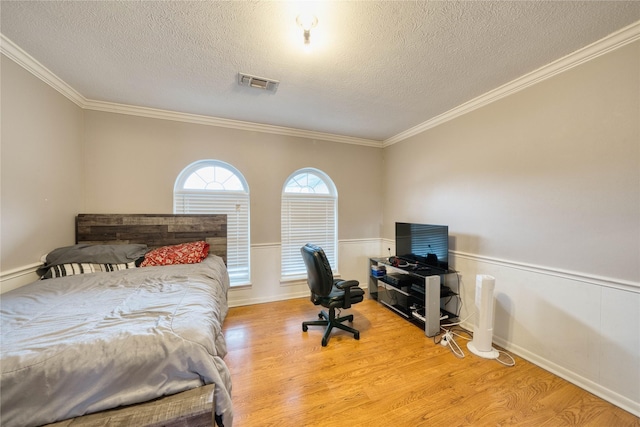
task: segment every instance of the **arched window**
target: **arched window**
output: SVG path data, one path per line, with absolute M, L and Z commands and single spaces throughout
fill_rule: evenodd
M 187 214 L 227 214 L 227 266 L 229 273 L 231 285 L 236 286 L 250 283 L 249 202 L 249 190 L 246 181 L 241 173 L 234 167 L 224 162 L 216 160 L 202 160 L 193 163 L 186 167 L 177 177 L 174 188 L 174 213 Z
M 319 170 L 311 168 L 306 168 L 294 172 L 287 180 L 283 188 L 281 203 L 281 238 L 282 250 L 281 257 L 282 263 L 281 272 L 283 280 L 301 278 L 306 276 L 306 269 L 299 249 L 307 243 L 313 243 L 323 248 L 333 270 L 337 270 L 337 191 L 332 181 L 326 174 Z

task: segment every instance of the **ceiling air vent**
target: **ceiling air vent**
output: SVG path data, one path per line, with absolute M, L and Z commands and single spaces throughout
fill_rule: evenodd
M 241 73 L 238 73 L 238 83 L 242 86 L 246 86 L 269 91 L 271 92 L 275 92 L 279 84 L 279 81 L 250 75 Z

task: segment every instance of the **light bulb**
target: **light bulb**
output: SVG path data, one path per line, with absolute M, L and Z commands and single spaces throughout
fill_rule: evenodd
M 309 31 L 316 26 L 317 26 L 318 20 L 314 15 L 308 14 L 302 14 L 297 16 L 296 21 L 298 25 L 306 31 Z

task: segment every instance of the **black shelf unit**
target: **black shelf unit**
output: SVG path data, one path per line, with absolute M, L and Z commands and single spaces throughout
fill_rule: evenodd
M 393 267 L 386 258 L 370 258 L 369 294 L 371 298 L 376 300 L 402 317 L 424 329 L 427 336 L 433 336 L 439 334 L 439 325 L 442 320 L 447 323 L 457 321 L 456 313 L 458 309 L 458 282 L 454 272 L 435 269 L 419 270 L 412 268 Z M 378 276 L 373 272 L 381 266 L 385 266 L 386 274 Z M 453 276 L 457 280 L 452 280 Z

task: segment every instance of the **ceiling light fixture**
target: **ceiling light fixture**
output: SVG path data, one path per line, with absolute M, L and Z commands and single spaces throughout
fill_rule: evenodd
M 304 40 L 304 44 L 306 45 L 310 44 L 310 33 L 311 29 L 316 27 L 318 23 L 318 20 L 316 16 L 309 14 L 302 14 L 297 16 L 296 21 L 299 27 L 303 29 Z

